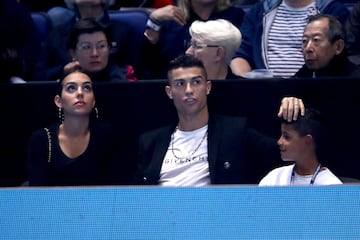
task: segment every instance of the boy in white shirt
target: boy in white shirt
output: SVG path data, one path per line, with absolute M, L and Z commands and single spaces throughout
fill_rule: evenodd
M 319 152 L 324 142 L 324 126 L 321 115 L 316 109 L 306 109 L 304 116 L 301 116 L 295 121 L 290 122 L 282 121 L 281 128 L 281 135 L 277 143 L 280 148 L 281 158 L 285 161 L 294 161 L 294 164 L 277 168 L 271 171 L 260 181 L 259 186 L 274 186 L 297 185 L 325 185 L 342 184 L 342 182 L 327 168 L 321 165 L 319 161 Z

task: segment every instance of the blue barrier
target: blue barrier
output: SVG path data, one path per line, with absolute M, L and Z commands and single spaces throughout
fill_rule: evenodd
M 81 188 L 6 188 L 0 190 L 0 239 L 160 239 L 360 239 L 360 185 L 338 186 L 276 187 L 238 186 L 227 186 L 200 188 L 117 187 Z

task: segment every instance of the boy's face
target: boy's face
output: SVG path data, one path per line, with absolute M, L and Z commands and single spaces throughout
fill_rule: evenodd
M 307 140 L 307 136 L 300 136 L 298 132 L 294 130 L 291 124 L 287 124 L 283 123 L 281 125 L 281 135 L 277 142 L 279 146 L 282 160 L 287 161 L 296 161 L 301 158 L 307 153 L 308 145 Z

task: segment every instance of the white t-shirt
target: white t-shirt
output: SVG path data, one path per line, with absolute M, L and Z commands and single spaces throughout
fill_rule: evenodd
M 181 187 L 189 186 L 196 187 L 210 185 L 210 178 L 207 148 L 207 130 L 208 126 L 207 125 L 199 129 L 192 131 L 181 131 L 177 129 L 173 134 L 161 168 L 159 184 L 163 186 L 169 186 L 174 187 L 183 186 Z
M 271 171 L 260 181 L 259 186 L 284 186 L 291 185 L 291 177 L 293 169 L 296 164 L 291 165 L 277 168 Z M 315 179 L 314 185 L 331 185 L 342 184 L 341 180 L 334 175 L 328 168 L 326 168 L 319 172 Z M 311 182 L 312 175 L 306 176 L 302 176 L 295 173 L 295 176 L 293 185 L 310 185 L 310 180 Z

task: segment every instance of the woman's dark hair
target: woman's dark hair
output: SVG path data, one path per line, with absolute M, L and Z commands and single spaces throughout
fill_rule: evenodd
M 104 23 L 93 18 L 84 18 L 86 19 L 81 19 L 76 22 L 72 28 L 70 34 L 67 45 L 68 49 L 76 49 L 76 48 L 78 41 L 79 36 L 83 34 L 90 34 L 96 32 L 102 32 L 105 34 L 108 45 L 111 41 L 112 35 L 110 30 L 109 25 L 104 24 Z

